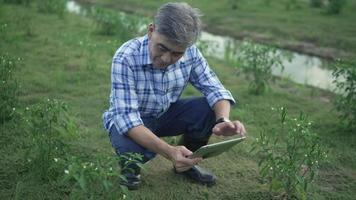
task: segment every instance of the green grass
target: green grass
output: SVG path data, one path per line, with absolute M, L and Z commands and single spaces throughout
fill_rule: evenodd
M 270 1 L 269 5 L 265 5 L 265 0 L 242 1 L 236 1 L 238 6 L 236 10 L 232 9 L 231 0 L 222 0 L 220 1 L 208 0 L 199 1 L 185 0 L 191 5 L 200 9 L 203 14 L 203 21 L 205 24 L 205 30 L 218 34 L 228 35 L 238 38 L 250 38 L 256 41 L 271 44 L 276 44 L 282 47 L 311 54 L 329 58 L 344 57 L 356 57 L 356 27 L 354 22 L 356 18 L 356 1 L 347 1 L 346 5 L 340 15 L 326 15 L 323 9 L 311 8 L 308 1 L 297 1 L 299 8 L 286 9 L 286 5 L 289 0 L 278 0 Z M 101 0 L 94 3 L 119 10 L 121 10 L 147 16 L 153 16 L 158 7 L 169 0 L 163 0 L 145 1 L 137 0 Z M 89 0 L 78 0 L 82 2 L 89 2 Z M 344 53 L 339 53 L 341 49 Z M 312 44 L 312 46 L 305 44 Z
M 329 152 L 329 163 L 324 163 L 318 177 L 310 191 L 311 199 L 352 199 L 356 194 L 356 135 L 346 131 L 338 124 L 337 115 L 332 105 L 333 94 L 328 92 L 295 84 L 284 80 L 275 80 L 264 96 L 249 95 L 248 82 L 243 76 L 234 76 L 234 69 L 222 61 L 208 57 L 210 64 L 225 85 L 239 101 L 238 106 L 234 107 L 230 117 L 243 121 L 249 133 L 249 139 L 221 156 L 203 161 L 202 166 L 217 174 L 218 183 L 215 187 L 209 188 L 192 183 L 173 173 L 171 163 L 160 156 L 148 164 L 142 175 L 143 183 L 140 190 L 130 193 L 134 199 L 266 199 L 269 193 L 266 185 L 260 183 L 256 157 L 249 153 L 250 144 L 261 130 L 274 127 L 277 119 L 271 119 L 271 107 L 285 106 L 291 115 L 298 115 L 302 109 L 314 123 L 313 130 L 320 134 Z M 106 133 L 102 128 L 101 115 L 108 106 L 110 87 L 110 64 L 113 54 L 123 41 L 117 36 L 99 36 L 94 29 L 94 22 L 86 18 L 67 13 L 62 17 L 38 13 L 35 8 L 4 4 L 0 4 L 0 25 L 7 24 L 7 28 L 0 38 L 0 52 L 7 52 L 14 57 L 22 57 L 23 61 L 17 74 L 21 87 L 20 102 L 23 108 L 48 98 L 56 98 L 67 102 L 70 108 L 70 113 L 78 123 L 80 137 L 71 142 L 71 153 L 79 156 L 85 154 L 94 160 L 100 155 L 112 155 L 113 151 Z M 26 164 L 21 158 L 26 140 L 20 127 L 5 124 L 0 127 L 1 133 L 0 151 L 3 156 L 0 162 L 0 199 L 68 199 L 68 188 L 60 187 L 59 182 L 47 183 L 38 182 L 22 170 Z M 86 41 L 97 45 L 94 53 L 95 69 L 89 70 L 87 50 L 79 41 Z M 185 92 L 184 96 L 200 95 L 190 86 Z M 214 136 L 211 141 L 217 141 L 222 139 Z M 24 29 L 27 23 L 31 33 Z

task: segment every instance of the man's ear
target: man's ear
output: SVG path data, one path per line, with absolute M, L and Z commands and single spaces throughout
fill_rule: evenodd
M 151 23 L 151 24 L 148 25 L 148 38 L 150 39 L 152 36 L 152 34 L 155 30 L 155 25 Z

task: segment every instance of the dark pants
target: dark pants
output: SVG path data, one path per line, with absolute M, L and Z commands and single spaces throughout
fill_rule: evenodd
M 207 143 L 211 134 L 211 130 L 215 122 L 215 114 L 204 97 L 200 97 L 196 98 L 192 98 L 179 100 L 171 105 L 169 109 L 159 118 L 142 118 L 144 125 L 159 137 L 170 136 L 175 136 L 183 134 L 181 146 L 182 144 L 192 151 L 194 151 Z M 143 163 L 155 157 L 156 154 L 141 146 L 125 135 L 119 135 L 114 124 L 110 130 L 110 140 L 114 149 L 118 155 L 126 153 L 139 153 L 144 156 Z

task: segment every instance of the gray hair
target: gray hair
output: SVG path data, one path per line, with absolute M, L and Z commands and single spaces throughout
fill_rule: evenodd
M 201 30 L 201 22 L 200 18 L 201 14 L 199 10 L 190 6 L 186 3 L 166 3 L 159 8 L 155 17 L 154 22 L 157 32 L 167 37 L 171 41 L 179 45 L 186 47 L 193 45 L 197 40 L 200 34 Z

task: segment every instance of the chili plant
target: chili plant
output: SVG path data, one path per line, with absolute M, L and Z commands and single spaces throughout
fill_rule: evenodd
M 251 93 L 258 95 L 264 93 L 268 84 L 268 82 L 272 77 L 272 67 L 279 68 L 283 71 L 284 67 L 282 61 L 284 58 L 291 59 L 290 54 L 283 52 L 279 51 L 275 48 L 264 45 L 247 42 L 243 42 L 240 48 L 240 51 L 237 57 L 240 64 L 243 72 L 244 72 L 248 75 L 252 76 L 252 81 L 249 86 Z
M 270 130 L 266 130 L 261 132 L 259 137 L 253 143 L 252 151 L 256 152 L 259 157 L 259 165 L 261 178 L 269 183 L 269 189 L 278 192 L 282 192 L 281 197 L 285 199 L 291 199 L 295 198 L 302 199 L 307 199 L 307 191 L 308 187 L 315 177 L 321 161 L 322 161 L 326 158 L 326 154 L 324 151 L 319 138 L 311 129 L 311 122 L 307 120 L 306 116 L 302 112 L 298 118 L 288 118 L 286 109 L 282 107 L 279 109 L 272 109 L 278 111 L 280 121 L 277 127 Z
M 71 192 L 71 196 L 84 196 L 89 199 L 124 199 L 128 195 L 128 191 L 126 187 L 119 184 L 121 181 L 125 181 L 125 177 L 121 175 L 117 168 L 118 164 L 123 158 L 125 161 L 125 167 L 133 163 L 138 164 L 143 158 L 138 154 L 130 154 L 130 158 L 126 157 L 109 157 L 105 158 L 103 157 L 91 162 L 84 162 L 80 159 L 74 157 L 70 160 L 69 160 L 67 168 L 63 171 L 65 175 L 63 180 L 65 184 L 66 183 L 72 184 L 74 187 Z
M 29 170 L 38 178 L 45 181 L 56 179 L 59 176 L 58 171 L 52 171 L 53 167 L 53 160 L 67 156 L 66 155 L 66 151 L 68 148 L 68 141 L 73 138 L 76 132 L 76 126 L 67 112 L 67 106 L 65 103 L 55 100 L 48 99 L 48 100 L 26 108 L 25 119 L 28 125 L 27 133 L 29 138 L 28 149 L 25 156 L 28 161 Z
M 344 61 L 340 60 L 336 62 L 335 67 L 333 74 L 334 79 L 333 83 L 336 84 L 337 92 L 340 93 L 336 98 L 334 102 L 336 108 L 340 113 L 341 118 L 340 118 L 342 122 L 346 122 L 348 128 L 356 130 L 356 61 Z
M 11 118 L 11 113 L 15 110 L 18 103 L 18 83 L 16 78 L 14 74 L 16 69 L 16 61 L 8 55 L 4 54 L 5 55 L 0 55 L 0 110 L 0 125 Z M 18 62 L 22 59 L 18 58 Z

